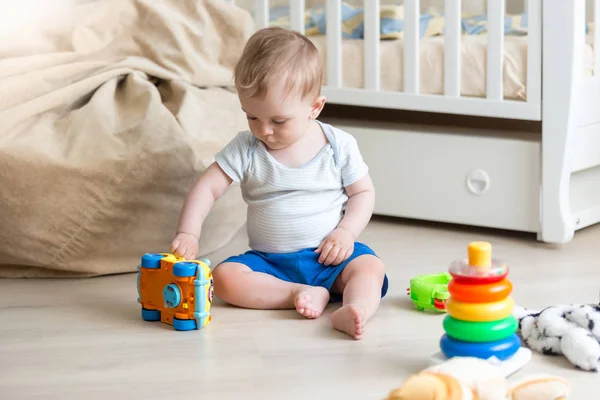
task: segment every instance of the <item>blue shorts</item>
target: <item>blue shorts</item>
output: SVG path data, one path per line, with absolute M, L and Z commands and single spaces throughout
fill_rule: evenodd
M 318 262 L 319 254 L 314 252 L 315 248 L 305 249 L 291 253 L 265 253 L 252 250 L 240 255 L 227 258 L 224 262 L 234 262 L 248 266 L 252 271 L 265 273 L 285 281 L 315 286 L 321 286 L 330 291 L 332 303 L 341 300 L 340 293 L 331 293 L 331 288 L 337 277 L 352 260 L 363 255 L 370 255 L 377 256 L 374 251 L 364 244 L 355 242 L 353 254 L 341 264 L 327 266 Z M 383 281 L 381 296 L 385 296 L 388 289 L 388 279 L 386 274 Z

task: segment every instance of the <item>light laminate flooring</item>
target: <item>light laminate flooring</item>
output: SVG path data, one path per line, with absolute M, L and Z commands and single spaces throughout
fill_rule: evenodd
M 530 235 L 390 219 L 374 219 L 360 239 L 375 249 L 387 265 L 390 289 L 377 314 L 368 325 L 363 340 L 355 341 L 330 328 L 329 317 L 337 305 L 330 305 L 318 320 L 305 320 L 292 311 L 254 311 L 230 307 L 217 300 L 212 307 L 213 322 L 201 331 L 177 332 L 167 325 L 142 321 L 137 297 L 135 273 L 80 280 L 0 280 L 0 399 L 266 399 L 381 399 L 408 376 L 427 366 L 429 356 L 438 350 L 443 315 L 416 311 L 405 292 L 411 277 L 419 274 L 445 271 L 452 260 L 465 256 L 467 243 L 473 240 L 490 240 L 494 247 L 494 255 L 505 259 L 511 267 L 510 279 L 514 282 L 513 297 L 518 305 L 534 308 L 569 302 L 597 303 L 600 297 L 600 227 L 592 227 L 578 233 L 572 243 L 562 246 L 539 243 Z M 572 383 L 574 399 L 589 399 L 585 392 L 599 387 L 600 374 L 578 371 L 564 358 L 534 354 L 533 361 L 511 378 L 516 379 L 527 374 L 548 373 L 564 376 Z M 246 236 L 242 230 L 228 246 L 211 255 L 213 262 L 246 249 Z

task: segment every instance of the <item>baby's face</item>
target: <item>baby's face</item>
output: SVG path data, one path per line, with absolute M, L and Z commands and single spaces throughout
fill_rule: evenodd
M 264 98 L 250 98 L 239 94 L 242 109 L 247 115 L 250 129 L 254 136 L 260 140 L 272 150 L 282 149 L 293 144 L 303 137 L 310 125 L 311 119 L 315 119 L 321 111 L 324 104 L 324 97 L 315 98 L 308 96 L 301 100 L 299 93 L 290 93 L 287 97 L 283 83 L 269 89 Z

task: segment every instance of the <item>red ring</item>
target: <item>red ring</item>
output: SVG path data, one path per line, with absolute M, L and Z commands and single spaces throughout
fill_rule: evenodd
M 503 280 L 507 277 L 508 273 L 508 268 L 503 274 L 499 275 L 475 276 L 469 276 L 457 274 L 450 271 L 449 272 L 452 276 L 455 281 L 466 284 L 489 284 L 498 282 Z

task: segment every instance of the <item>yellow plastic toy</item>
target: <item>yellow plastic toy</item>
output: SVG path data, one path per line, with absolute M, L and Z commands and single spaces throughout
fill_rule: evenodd
M 210 261 L 206 259 L 201 261 L 178 258 L 168 253 L 147 253 L 142 258 L 141 263 L 138 267 L 138 301 L 142 307 L 142 318 L 147 321 L 159 321 L 172 325 L 177 331 L 185 331 L 203 328 L 211 322 L 210 310 L 214 295 L 214 282 L 210 268 Z
M 477 322 L 487 322 L 500 320 L 511 316 L 514 306 L 514 301 L 512 297 L 507 297 L 499 301 L 491 303 L 479 303 L 461 302 L 451 297 L 447 300 L 446 307 L 451 318 L 453 318 L 464 321 Z

